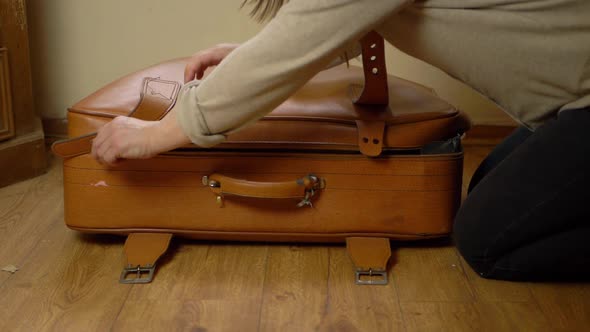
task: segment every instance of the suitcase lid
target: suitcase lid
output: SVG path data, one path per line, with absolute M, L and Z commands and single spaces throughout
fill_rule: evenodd
M 469 120 L 454 107 L 436 96 L 433 90 L 412 82 L 388 75 L 389 93 L 389 108 L 382 112 L 369 111 L 352 103 L 349 93 L 350 87 L 364 84 L 363 69 L 358 67 L 342 65 L 319 73 L 290 98 L 261 120 L 229 136 L 227 142 L 219 146 L 229 148 L 253 147 L 334 149 L 356 150 L 372 136 L 366 134 L 382 131 L 383 138 L 379 144 L 385 148 L 410 148 L 422 146 L 432 141 L 447 139 L 469 129 Z M 181 82 L 187 58 L 181 58 L 162 63 L 125 76 L 109 84 L 70 107 L 68 112 L 104 117 L 112 117 L 129 114 L 139 101 L 143 80 L 147 77 L 157 77 L 164 80 Z M 153 93 L 169 96 L 172 92 L 169 84 L 152 85 Z M 374 128 L 373 124 L 383 124 L 385 128 Z

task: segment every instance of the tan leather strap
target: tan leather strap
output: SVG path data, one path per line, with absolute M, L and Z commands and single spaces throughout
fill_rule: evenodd
M 361 39 L 363 68 L 365 81 L 364 86 L 352 85 L 350 89 L 354 103 L 357 107 L 359 113 L 367 112 L 368 113 L 388 111 L 389 99 L 388 79 L 386 67 L 384 44 L 383 38 L 376 31 L 371 31 Z M 383 145 L 385 124 L 384 121 L 373 121 L 357 120 L 359 150 L 366 156 L 375 157 L 381 154 Z
M 148 92 L 149 86 L 149 82 L 158 81 L 158 79 L 144 78 L 143 90 L 139 102 L 135 109 L 127 116 L 147 121 L 156 121 L 161 119 L 168 113 L 175 103 L 180 84 L 176 82 L 165 81 L 166 83 L 175 84 L 174 92 L 171 98 L 164 98 L 160 95 L 153 95 Z M 91 152 L 92 142 L 97 133 L 91 133 L 91 134 L 55 142 L 52 146 L 53 153 L 62 158 L 70 158 Z
M 348 252 L 356 268 L 356 284 L 387 284 L 387 264 L 391 255 L 391 251 L 389 239 L 385 238 L 355 237 L 348 237 L 346 241 Z M 377 276 L 381 278 L 377 280 L 371 279 L 363 281 L 362 276 Z
M 156 262 L 166 251 L 172 238 L 172 234 L 166 233 L 132 233 L 127 238 L 124 248 L 126 259 L 126 263 L 121 276 L 120 283 L 148 283 L 152 281 Z M 127 278 L 130 274 L 134 278 Z M 148 274 L 144 278 L 142 274 Z
M 387 73 L 385 57 L 384 42 L 383 38 L 376 31 L 371 31 L 361 39 L 362 55 L 363 66 L 365 82 L 364 86 L 351 86 L 351 92 L 354 103 L 358 105 L 363 105 L 386 106 L 389 104 L 389 91 L 387 77 Z M 374 111 L 383 111 L 383 108 L 375 108 Z
M 90 134 L 70 139 L 62 140 L 54 142 L 51 147 L 52 152 L 56 155 L 63 158 L 71 158 L 80 155 L 88 153 L 91 151 L 92 143 L 95 137 L 96 137 L 96 133 Z
M 203 177 L 203 184 L 211 189 L 213 193 L 217 195 L 219 204 L 221 199 L 224 195 L 232 195 L 255 198 L 268 198 L 273 199 L 296 198 L 302 199 L 302 205 L 311 205 L 310 199 L 316 192 L 325 187 L 325 183 L 323 179 L 311 174 L 299 179 L 291 181 L 279 182 L 269 182 L 251 181 L 229 177 L 219 174 L 211 174 L 213 175 Z
M 358 133 L 358 143 L 361 153 L 367 156 L 374 157 L 379 156 L 382 151 L 384 137 L 385 127 L 385 121 L 366 121 L 358 120 L 356 121 Z

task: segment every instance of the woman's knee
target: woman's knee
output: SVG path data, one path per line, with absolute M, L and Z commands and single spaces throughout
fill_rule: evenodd
M 485 204 L 485 202 L 478 202 L 476 195 L 472 194 L 463 204 L 459 210 L 455 218 L 453 232 L 453 239 L 458 251 L 469 265 L 479 274 L 485 277 L 493 266 L 496 258 L 494 247 L 498 237 L 497 230 L 491 226 L 495 224 L 491 206 Z

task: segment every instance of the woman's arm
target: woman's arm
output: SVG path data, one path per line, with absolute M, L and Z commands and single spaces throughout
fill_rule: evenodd
M 96 141 L 107 146 L 125 148 L 112 148 L 106 157 L 100 153 L 97 145 L 95 155 L 98 161 L 110 164 L 121 158 L 145 158 L 184 145 L 190 141 L 200 146 L 209 147 L 222 142 L 227 135 L 264 116 L 295 92 L 313 76 L 326 67 L 369 31 L 379 26 L 381 22 L 408 4 L 412 0 L 290 0 L 278 13 L 265 28 L 254 37 L 231 52 L 203 82 L 193 81 L 183 87 L 176 104 L 169 116 L 160 121 L 141 127 L 144 139 L 134 140 L 133 147 L 119 142 L 108 142 L 114 138 L 132 136 L 133 126 L 122 126 L 112 129 L 108 123 L 99 134 Z M 146 151 L 139 156 L 130 151 Z M 127 130 L 129 135 L 117 135 Z
M 199 80 L 203 78 L 205 70 L 209 67 L 218 65 L 222 61 L 234 50 L 240 45 L 238 44 L 223 43 L 225 44 L 219 44 L 202 51 L 196 53 L 190 58 L 185 68 L 184 77 L 184 82 L 186 83 L 195 79 Z
M 357 41 L 352 44 L 352 45 L 345 49 L 345 51 L 336 58 L 335 59 L 331 61 L 325 69 L 329 69 L 336 66 L 340 65 L 346 62 L 348 65 L 348 61 L 356 58 L 360 56 L 362 52 L 362 48 L 361 43 Z
M 223 141 L 226 135 L 262 117 L 284 101 L 313 76 L 327 66 L 357 40 L 376 27 L 385 19 L 409 2 L 404 0 L 329 0 L 319 1 L 291 0 L 280 10 L 275 18 L 260 32 L 253 38 L 236 49 L 199 85 L 188 86 L 184 89 L 177 105 L 179 124 L 191 141 L 200 146 L 211 146 Z

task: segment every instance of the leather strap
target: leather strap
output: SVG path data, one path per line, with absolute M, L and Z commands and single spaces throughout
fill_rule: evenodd
M 365 82 L 364 86 L 353 85 L 350 89 L 354 104 L 361 105 L 386 106 L 389 104 L 389 93 L 385 55 L 384 42 L 383 38 L 376 31 L 371 31 L 360 40 L 362 49 L 362 58 Z M 382 111 L 382 108 L 375 108 L 374 111 Z
M 357 107 L 359 113 L 368 112 L 366 113 L 382 112 L 388 110 L 389 99 L 388 77 L 386 67 L 384 44 L 383 38 L 376 31 L 371 31 L 361 39 L 363 68 L 365 81 L 364 86 L 352 85 L 350 89 L 354 103 Z M 381 154 L 383 145 L 385 125 L 384 121 L 375 121 L 357 120 L 359 150 L 366 156 L 375 157 Z
M 80 136 L 75 138 L 62 140 L 54 142 L 51 147 L 52 152 L 56 155 L 63 158 L 71 158 L 80 155 L 88 153 L 91 151 L 92 143 L 97 134 L 98 133 L 87 134 L 89 135 Z
M 161 81 L 175 85 L 171 98 L 165 98 L 161 95 L 148 92 L 150 82 L 156 82 L 160 81 L 159 79 L 147 78 L 144 81 L 140 100 L 138 104 L 132 112 L 127 116 L 147 121 L 156 121 L 162 119 L 172 108 L 176 100 L 177 94 L 181 85 L 177 82 L 165 81 Z M 55 142 L 51 148 L 54 154 L 63 158 L 70 158 L 91 152 L 92 142 L 98 133 L 91 133 L 91 134 Z
M 358 143 L 361 153 L 367 156 L 374 157 L 379 156 L 382 151 L 385 128 L 385 121 L 371 121 L 357 120 L 356 122 L 358 133 Z
M 387 284 L 387 264 L 391 255 L 391 251 L 389 239 L 385 238 L 355 237 L 348 237 L 346 241 L 348 252 L 356 268 L 356 284 Z M 381 276 L 382 280 L 371 280 L 365 281 L 361 279 L 361 276 Z
M 133 233 L 128 236 L 124 246 L 124 250 L 126 258 L 126 263 L 121 276 L 120 283 L 148 283 L 152 281 L 156 262 L 166 251 L 173 235 L 169 233 Z M 126 276 L 137 273 L 137 276 L 130 279 Z M 142 277 L 142 273 L 146 273 L 148 277 Z

